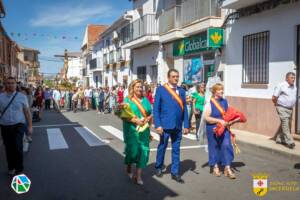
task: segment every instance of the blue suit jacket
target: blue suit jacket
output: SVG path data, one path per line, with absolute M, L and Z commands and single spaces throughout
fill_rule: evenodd
M 153 111 L 155 128 L 160 127 L 164 129 L 177 129 L 182 130 L 182 126 L 184 121 L 184 128 L 189 128 L 188 111 L 187 112 L 186 99 L 185 90 L 179 87 L 176 88 L 179 90 L 179 95 L 183 101 L 184 105 L 184 109 L 182 112 L 182 110 L 177 102 L 172 96 L 163 86 L 159 86 L 156 91 L 156 92 Z

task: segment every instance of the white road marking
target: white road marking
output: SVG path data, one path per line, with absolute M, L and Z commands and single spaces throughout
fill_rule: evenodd
M 89 146 L 93 147 L 94 146 L 101 146 L 106 144 L 110 142 L 103 140 L 96 135 L 96 134 L 86 127 L 74 127 L 74 128 L 79 134 L 86 142 Z
M 182 150 L 192 149 L 196 149 L 205 148 L 206 150 L 207 146 L 208 145 L 198 145 L 194 146 L 183 146 L 179 148 Z M 150 149 L 150 152 L 154 152 L 157 151 L 157 148 L 154 148 Z M 170 147 L 168 147 L 167 150 L 172 150 L 172 148 Z
M 183 137 L 191 140 L 197 140 L 196 135 L 194 134 L 190 134 L 184 135 L 183 133 Z
M 78 123 L 73 123 L 69 124 L 59 124 L 45 125 L 41 125 L 33 126 L 33 128 L 41 128 L 46 127 L 44 128 L 51 127 L 56 127 L 69 126 L 73 126 L 71 125 L 76 126 L 77 125 L 78 127 Z
M 64 149 L 68 149 L 69 147 L 65 140 L 61 131 L 59 128 L 50 128 L 46 130 L 48 131 L 47 132 L 49 145 L 50 150 Z
M 124 141 L 123 136 L 123 132 L 118 129 L 113 127 L 114 126 L 98 126 L 101 128 L 105 130 L 116 137 L 122 141 Z

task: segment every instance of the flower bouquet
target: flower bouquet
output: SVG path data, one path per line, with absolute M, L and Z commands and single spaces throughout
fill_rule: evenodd
M 138 118 L 133 112 L 130 106 L 130 105 L 125 103 L 125 104 L 120 105 L 115 109 L 115 113 L 117 116 L 123 120 L 131 120 L 133 118 Z M 146 124 L 142 125 L 143 126 L 137 125 L 136 130 L 138 132 L 142 132 L 149 128 L 149 123 L 144 123 Z M 143 120 L 143 118 L 142 118 L 139 120 Z

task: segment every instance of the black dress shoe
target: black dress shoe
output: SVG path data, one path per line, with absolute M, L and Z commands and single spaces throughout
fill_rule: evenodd
M 174 180 L 179 183 L 184 183 L 184 180 L 178 175 L 174 175 L 172 174 L 171 176 L 173 180 Z
M 163 176 L 163 173 L 161 169 L 157 169 L 156 172 L 156 176 L 160 178 Z
M 295 143 L 293 143 L 288 145 L 287 144 L 288 148 L 293 149 L 295 148 Z

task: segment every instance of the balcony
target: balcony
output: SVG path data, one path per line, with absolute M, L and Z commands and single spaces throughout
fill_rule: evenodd
M 121 62 L 125 61 L 125 59 L 124 50 L 120 48 L 120 50 L 119 48 L 116 52 L 117 62 Z
M 237 9 L 235 10 L 247 7 L 253 5 L 261 3 L 267 1 L 265 0 L 220 0 L 220 2 L 222 6 L 221 6 L 222 8 L 231 9 Z
M 222 22 L 221 15 L 221 10 L 219 6 L 218 0 L 187 0 L 176 6 L 162 12 L 159 17 L 159 26 L 160 42 L 167 42 L 178 39 L 197 33 L 203 31 L 209 27 L 216 27 L 221 26 Z
M 203 19 L 203 18 L 212 16 L 219 17 L 221 16 L 221 12 L 219 7 L 218 0 L 191 0 L 187 1 L 184 1 L 181 6 L 181 26 L 185 26 L 197 20 Z
M 162 13 L 159 17 L 159 33 L 162 34 L 174 29 L 180 28 L 181 24 L 181 6 L 176 6 L 172 8 L 164 11 Z
M 158 19 L 156 19 L 156 15 L 154 14 L 147 14 L 134 21 L 126 26 L 122 28 L 121 32 L 122 36 L 121 37 L 125 46 L 122 47 L 132 49 L 130 48 L 135 48 L 149 44 L 154 42 L 158 42 L 159 37 L 158 35 L 159 31 L 158 23 Z

